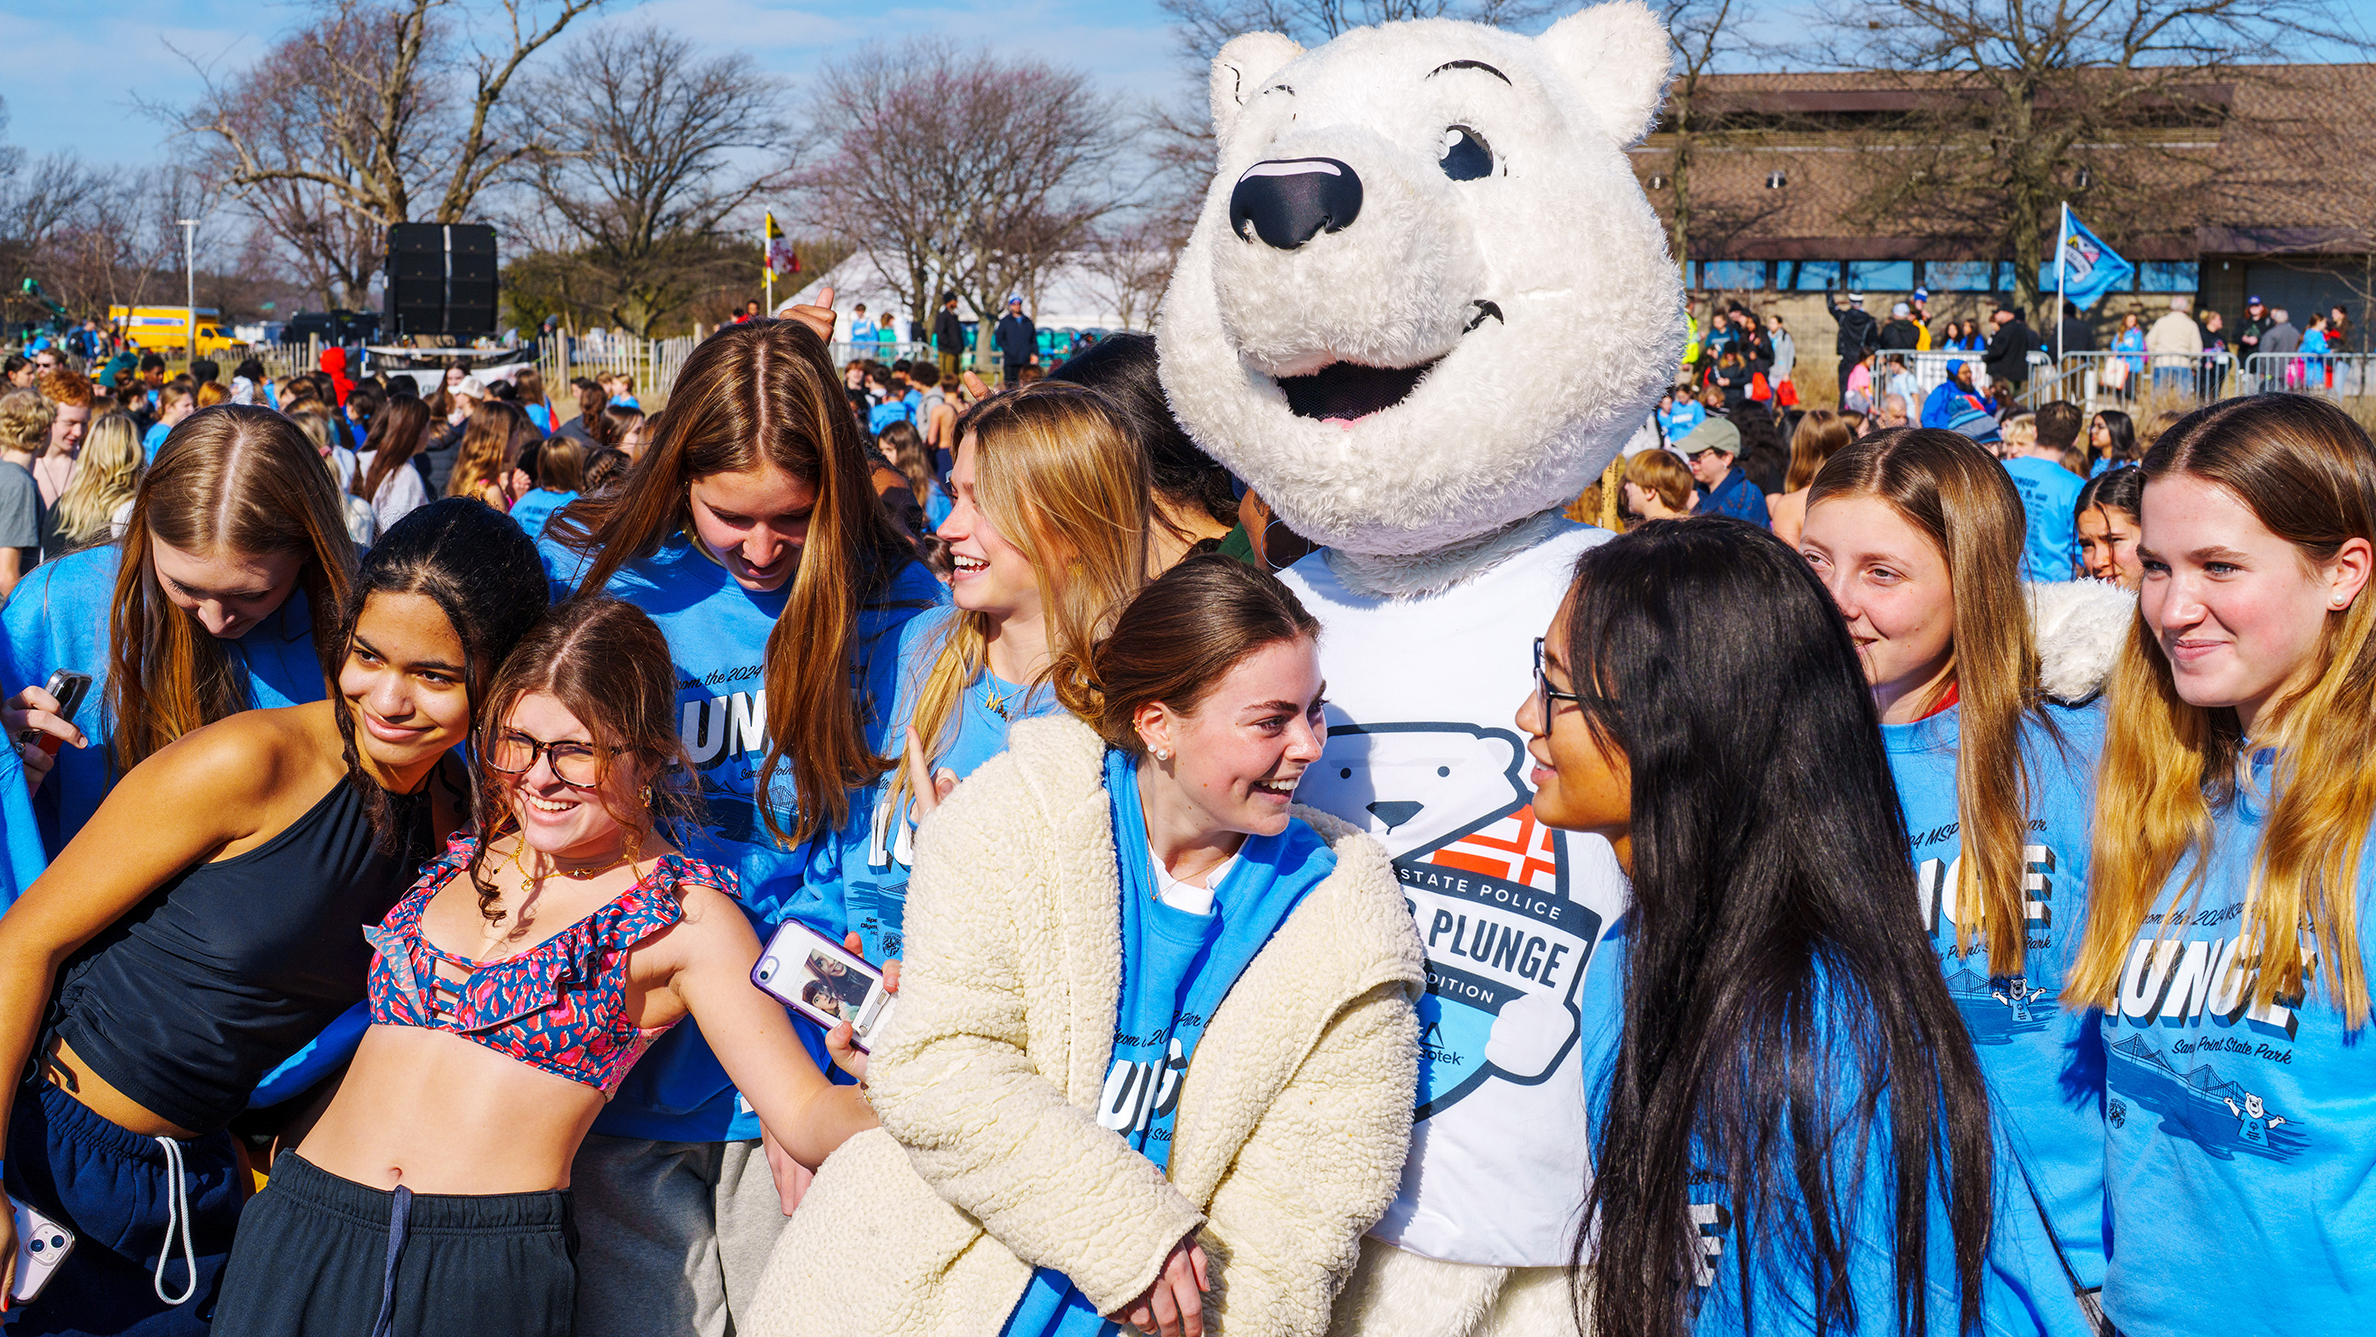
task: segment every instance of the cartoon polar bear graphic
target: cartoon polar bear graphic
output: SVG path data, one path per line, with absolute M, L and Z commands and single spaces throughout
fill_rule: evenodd
M 1574 13 L 1535 38 L 1439 19 L 1354 30 L 1308 52 L 1276 33 L 1239 36 L 1215 57 L 1210 88 L 1219 169 L 1158 318 L 1163 385 L 1183 426 L 1299 532 L 1328 546 L 1284 575 L 1323 624 L 1331 738 L 1298 796 L 1372 830 L 1392 853 L 1429 956 L 1415 1140 L 1402 1183 L 1338 1308 L 1339 1331 L 1437 1336 L 1572 1331 L 1569 1263 L 1590 1167 L 1586 1079 L 1613 1051 L 1620 976 L 1609 931 L 1625 909 L 1625 884 L 1605 841 L 1544 830 L 1534 821 L 1514 714 L 1533 683 L 1532 642 L 1550 622 L 1578 552 L 1605 537 L 1559 515 L 1637 429 L 1677 365 L 1683 341 L 1681 280 L 1624 152 L 1653 122 L 1670 65 L 1667 35 L 1639 0 L 1621 0 Z

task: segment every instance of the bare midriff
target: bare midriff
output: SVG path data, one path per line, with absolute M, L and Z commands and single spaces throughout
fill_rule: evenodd
M 139 1104 L 99 1077 L 61 1037 L 54 1039 L 43 1059 L 43 1074 L 47 1081 L 104 1119 L 143 1137 L 164 1136 L 186 1141 L 200 1135 L 173 1124 Z
M 297 1154 L 324 1171 L 379 1190 L 404 1185 L 416 1193 L 480 1195 L 545 1191 L 569 1187 L 570 1160 L 605 1103 L 601 1091 L 543 1070 L 457 1035 L 423 1027 L 370 1026 L 332 1103 L 297 1148 Z

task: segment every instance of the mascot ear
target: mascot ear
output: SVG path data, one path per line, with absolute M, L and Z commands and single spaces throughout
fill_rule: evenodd
M 1226 43 L 1215 57 L 1211 68 L 1209 94 L 1215 140 L 1225 146 L 1239 112 L 1258 94 L 1265 79 L 1300 54 L 1304 48 L 1283 34 L 1265 32 L 1240 35 Z
M 1537 41 L 1572 84 L 1585 108 L 1598 117 L 1622 149 L 1634 145 L 1648 133 L 1661 106 L 1673 59 L 1668 33 L 1642 0 L 1612 0 L 1575 13 L 1553 24 Z

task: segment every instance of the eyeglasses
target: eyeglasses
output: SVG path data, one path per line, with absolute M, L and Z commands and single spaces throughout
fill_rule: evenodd
M 1533 640 L 1533 672 L 1542 717 L 1548 730 L 1554 701 L 1563 701 L 1582 706 L 1585 697 L 1577 693 L 1559 691 L 1552 688 L 1547 678 L 1545 662 L 1545 638 L 1538 637 Z
M 533 769 L 540 754 L 549 760 L 554 777 L 572 788 L 587 789 L 600 785 L 605 767 L 605 755 L 590 744 L 572 740 L 545 742 L 515 731 L 506 731 L 496 736 L 485 751 L 484 762 L 489 768 L 508 775 L 522 775 Z

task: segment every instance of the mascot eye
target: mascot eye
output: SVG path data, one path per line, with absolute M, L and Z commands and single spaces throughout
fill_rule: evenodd
M 1464 126 L 1452 126 L 1445 131 L 1442 140 L 1439 164 L 1446 176 L 1455 181 L 1475 180 L 1489 175 L 1493 169 L 1493 159 L 1490 149 L 1475 132 Z

